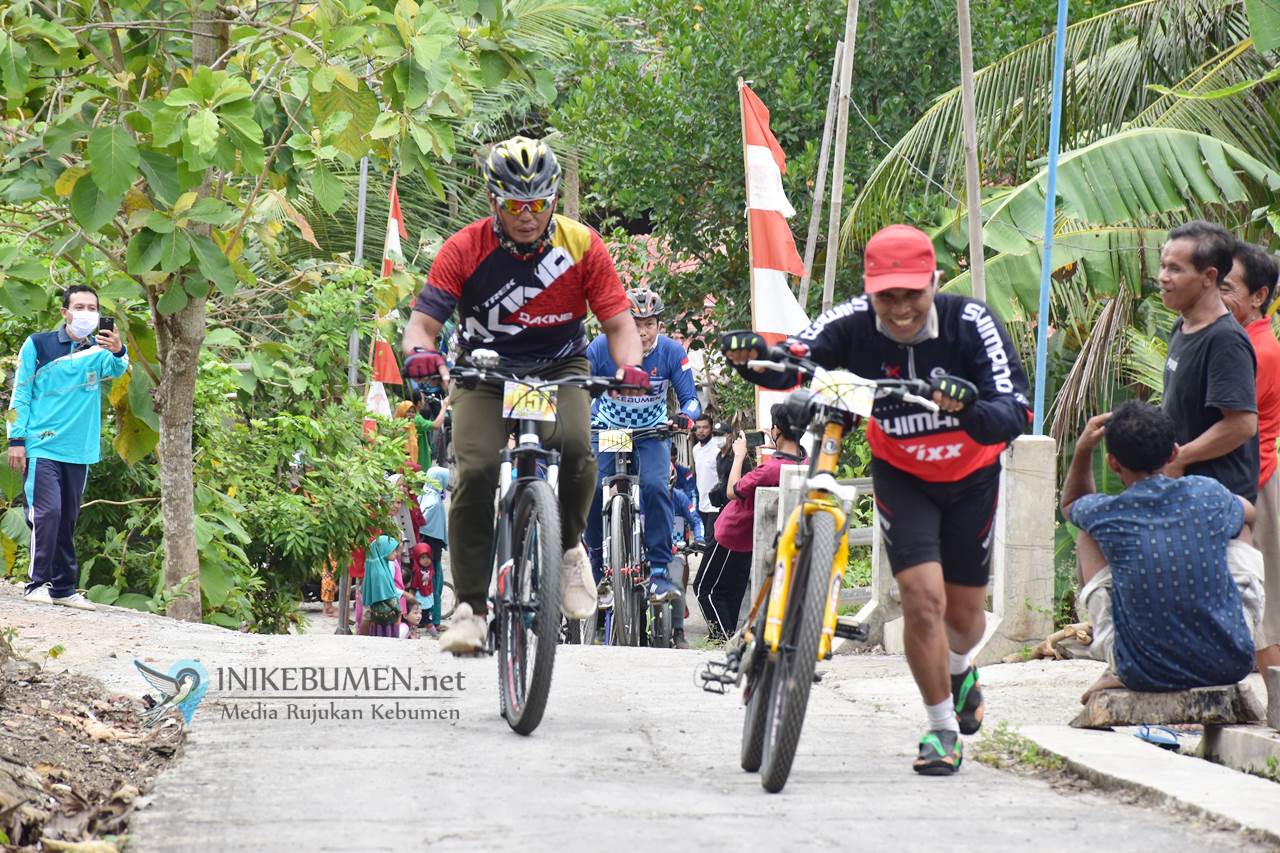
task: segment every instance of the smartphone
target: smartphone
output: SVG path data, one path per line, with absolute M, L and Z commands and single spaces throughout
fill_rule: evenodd
M 114 318 L 106 316 L 101 316 L 97 330 L 99 333 L 107 331 L 115 331 L 115 325 Z
M 764 432 L 760 430 L 745 431 L 747 450 L 753 450 L 766 444 L 766 440 Z

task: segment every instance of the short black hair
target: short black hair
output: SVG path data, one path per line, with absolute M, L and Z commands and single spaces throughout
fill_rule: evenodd
M 708 413 L 704 411 L 695 419 L 695 423 L 698 422 L 705 421 L 710 425 L 713 421 L 712 417 Z
M 64 290 L 62 300 L 62 308 L 69 308 L 71 296 L 75 294 L 83 292 L 92 293 L 95 297 L 95 301 L 100 301 L 96 290 L 91 287 L 84 285 L 71 285 Z
M 1232 258 L 1237 242 L 1234 236 L 1221 226 L 1201 220 L 1193 220 L 1170 230 L 1168 240 L 1188 239 L 1195 243 L 1191 258 L 1197 270 L 1202 272 L 1209 267 L 1214 267 L 1217 271 L 1217 278 L 1219 282 L 1226 278 L 1232 267 Z
M 1175 431 L 1172 419 L 1159 408 L 1138 400 L 1130 400 L 1122 404 L 1114 410 L 1105 427 L 1105 434 L 1107 450 L 1121 466 L 1134 471 L 1149 474 L 1159 470 L 1170 460 L 1175 444 Z
M 784 438 L 790 441 L 798 442 L 802 434 L 798 432 L 793 424 L 785 403 L 778 403 L 771 406 L 770 415 L 772 425 L 778 428 Z
M 1280 265 L 1272 255 L 1257 245 L 1238 241 L 1234 251 L 1234 260 L 1242 265 L 1242 277 L 1251 295 L 1265 288 L 1268 292 L 1260 308 L 1264 314 L 1276 295 L 1276 288 L 1280 274 Z

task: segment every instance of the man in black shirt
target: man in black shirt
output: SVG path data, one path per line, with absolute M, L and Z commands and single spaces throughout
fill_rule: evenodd
M 1220 226 L 1198 220 L 1174 228 L 1161 251 L 1159 281 L 1164 306 L 1179 313 L 1169 346 L 1164 373 L 1163 408 L 1175 424 L 1180 452 L 1164 471 L 1173 478 L 1185 473 L 1211 477 L 1250 502 L 1256 502 L 1259 471 L 1256 393 L 1256 356 L 1247 334 L 1223 304 L 1217 284 L 1230 272 L 1235 239 Z

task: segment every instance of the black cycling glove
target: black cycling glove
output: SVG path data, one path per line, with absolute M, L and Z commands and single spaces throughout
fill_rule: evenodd
M 974 384 L 962 378 L 944 374 L 932 380 L 932 391 L 939 392 L 962 405 L 961 411 L 967 410 L 978 398 L 978 389 Z
M 734 350 L 755 350 L 757 359 L 765 356 L 769 346 L 762 336 L 750 330 L 740 330 L 723 333 L 721 340 L 721 352 L 728 352 Z

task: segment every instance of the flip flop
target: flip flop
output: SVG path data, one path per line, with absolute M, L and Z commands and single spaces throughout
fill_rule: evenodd
M 1135 737 L 1169 751 L 1176 752 L 1180 750 L 1179 734 L 1166 726 L 1160 725 L 1140 725 Z

